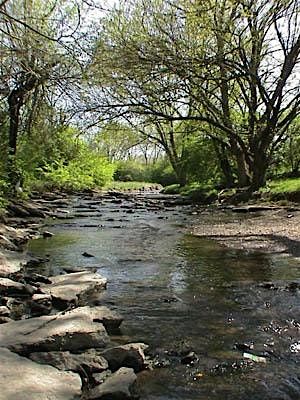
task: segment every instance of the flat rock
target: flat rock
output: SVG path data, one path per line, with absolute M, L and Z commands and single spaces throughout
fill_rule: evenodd
M 0 278 L 0 294 L 5 296 L 8 295 L 22 295 L 26 294 L 28 295 L 29 293 L 25 285 L 21 283 L 12 280 L 8 278 Z
M 10 322 L 0 326 L 0 346 L 5 347 L 20 353 L 30 353 L 38 351 L 75 351 L 93 348 L 104 348 L 109 342 L 109 338 L 103 324 L 94 322 L 92 316 L 85 312 L 80 313 L 77 309 L 71 311 L 55 315 L 38 317 Z
M 78 266 L 64 266 L 63 269 L 66 273 L 71 274 L 69 273 L 84 272 L 96 272 L 97 270 L 97 268 L 84 267 Z
M 57 351 L 59 352 L 38 352 L 30 354 L 30 359 L 36 362 L 43 364 L 48 364 L 61 370 L 69 370 L 79 372 L 83 370 L 87 371 L 91 373 L 98 373 L 104 371 L 108 369 L 108 364 L 106 359 L 99 355 L 88 351 L 80 354 L 73 354 L 67 351 L 65 352 Z
M 0 242 L 3 247 L 9 249 L 7 250 L 15 250 L 14 248 L 10 249 L 10 245 L 6 246 L 5 243 L 13 243 L 13 245 L 17 246 L 17 247 L 24 244 L 25 243 L 32 237 L 32 233 L 27 229 L 19 228 L 13 228 L 13 227 L 2 224 L 0 224 Z M 2 244 L 2 239 L 4 240 Z
M 148 345 L 141 343 L 132 343 L 130 344 L 122 345 L 105 350 L 101 353 L 108 362 L 109 367 L 112 371 L 116 371 L 121 367 L 126 367 L 133 368 L 136 373 L 144 369 L 147 365 L 145 358 L 144 352 L 148 347 Z
M 78 272 L 62 275 L 54 276 L 49 278 L 52 283 L 51 285 L 41 285 L 42 290 L 52 296 L 53 300 L 59 308 L 64 307 L 70 304 L 74 304 L 77 305 L 79 300 L 84 296 L 99 290 L 105 289 L 107 284 L 107 279 L 96 273 L 91 272 L 87 271 Z
M 16 272 L 20 271 L 22 267 L 26 264 L 27 260 L 26 256 L 21 253 L 17 253 L 10 251 L 4 250 L 2 249 L 0 253 L 0 277 L 6 277 Z
M 80 398 L 81 390 L 81 380 L 79 375 L 71 372 L 62 372 L 50 366 L 42 365 L 36 363 L 26 358 L 20 356 L 4 348 L 0 348 L 0 385 L 1 389 L 0 394 L 0 400 L 74 400 Z
M 0 324 L 8 323 L 9 322 L 13 321 L 10 317 L 2 316 L 0 316 Z
M 9 317 L 10 315 L 10 311 L 8 307 L 4 306 L 0 306 L 0 316 Z
M 119 370 L 110 376 L 101 384 L 97 386 L 88 392 L 86 399 L 89 400 L 129 400 L 137 398 L 135 391 L 134 385 L 136 381 L 137 377 L 134 372 L 132 368 L 120 368 Z
M 73 310 L 73 314 L 79 313 L 81 314 L 83 313 L 89 316 L 95 322 L 99 322 L 103 324 L 107 330 L 111 330 L 115 329 L 119 327 L 123 320 L 123 318 L 120 314 L 115 311 L 111 310 L 108 307 L 104 306 L 96 306 L 92 307 L 87 306 L 83 307 L 80 307 Z

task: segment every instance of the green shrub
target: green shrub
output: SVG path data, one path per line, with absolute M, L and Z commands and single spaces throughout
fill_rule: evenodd
M 163 188 L 162 193 L 167 194 L 176 194 L 180 193 L 180 185 L 178 184 L 173 184 L 168 186 L 167 186 Z
M 96 187 L 102 187 L 112 180 L 114 170 L 114 166 L 108 162 L 105 158 L 96 155 L 91 152 L 89 155 L 85 154 L 80 157 L 70 161 L 66 166 L 62 162 L 56 166 L 52 166 L 48 171 L 44 173 L 45 178 L 48 184 L 61 189 L 72 190 L 79 190 Z
M 184 187 L 180 190 L 180 194 L 189 197 L 192 201 L 207 204 L 212 202 L 216 200 L 217 198 L 217 190 L 210 185 L 200 184 L 192 184 Z
M 140 182 L 132 181 L 128 182 L 118 181 L 114 181 L 107 184 L 102 188 L 105 190 L 112 190 L 123 191 L 130 190 L 128 191 L 135 190 L 140 190 L 161 189 L 161 186 L 153 183 L 145 182 Z
M 174 184 L 178 184 L 178 180 L 176 176 L 174 171 L 170 165 L 166 160 L 163 160 L 159 161 L 155 164 L 148 167 L 148 181 L 155 182 L 160 184 L 163 186 L 169 186 Z
M 147 174 L 146 173 L 146 168 L 147 168 L 145 164 L 136 161 L 130 160 L 126 160 L 128 161 L 120 161 L 116 163 L 116 169 L 114 175 L 114 179 L 117 181 L 129 182 L 131 181 L 142 182 L 146 180 L 145 178 Z
M 276 201 L 281 200 L 293 201 L 298 202 L 300 201 L 300 178 L 290 178 L 288 179 L 283 179 L 270 181 L 265 187 L 260 189 L 260 192 L 263 198 Z

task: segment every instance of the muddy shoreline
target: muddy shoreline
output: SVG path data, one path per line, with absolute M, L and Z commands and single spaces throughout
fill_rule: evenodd
M 296 257 L 300 257 L 300 210 L 295 204 L 288 207 L 270 206 L 250 206 L 204 209 L 199 212 L 198 221 L 195 222 L 191 233 L 198 237 L 216 240 L 221 245 L 229 248 L 267 253 L 286 253 Z

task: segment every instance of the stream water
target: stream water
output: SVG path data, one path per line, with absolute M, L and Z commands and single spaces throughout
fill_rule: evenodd
M 99 268 L 99 272 L 108 278 L 108 289 L 94 300 L 118 311 L 125 317 L 120 333 L 112 338 L 117 344 L 140 341 L 148 343 L 156 365 L 163 367 L 145 371 L 138 375 L 142 400 L 171 400 L 175 399 L 196 400 L 265 400 L 287 400 L 300 399 L 300 315 L 299 290 L 285 289 L 289 283 L 298 279 L 300 260 L 284 255 L 269 255 L 225 249 L 212 240 L 200 239 L 189 234 L 190 226 L 196 223 L 201 226 L 201 214 L 193 216 L 188 206 L 172 206 L 160 208 L 161 202 L 156 195 L 146 195 L 133 198 L 123 199 L 104 198 L 96 201 L 90 197 L 71 197 L 68 219 L 48 221 L 46 228 L 55 234 L 50 240 L 40 239 L 30 241 L 29 251 L 39 257 L 49 257 L 49 261 L 41 267 L 49 274 L 59 273 L 64 266 L 87 266 Z M 189 349 L 196 353 L 198 360 L 188 365 L 182 363 L 182 357 Z M 264 357 L 266 362 L 260 363 L 249 361 L 242 355 L 244 351 Z M 275 289 L 270 285 L 261 285 L 267 281 L 275 282 Z M 85 251 L 95 256 L 89 258 L 81 256 Z

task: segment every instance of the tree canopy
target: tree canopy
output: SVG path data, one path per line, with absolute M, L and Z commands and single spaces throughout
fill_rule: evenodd
M 204 2 L 196 0 L 137 0 L 121 1 L 107 11 L 100 4 L 81 0 L 55 0 L 45 3 L 38 0 L 5 0 L 0 3 L 0 93 L 1 99 L 0 128 L 9 171 L 13 171 L 24 141 L 41 143 L 69 126 L 88 136 L 95 136 L 95 131 L 100 132 L 92 150 L 113 160 L 122 157 L 137 144 L 155 144 L 164 151 L 176 175 L 178 182 L 183 185 L 190 179 L 190 165 L 195 164 L 195 154 L 211 163 L 213 158 L 206 153 L 212 152 L 224 185 L 246 187 L 253 191 L 264 185 L 270 169 L 293 136 L 297 136 L 296 121 L 300 103 L 299 67 L 300 47 L 300 2 L 293 0 L 270 1 L 264 0 L 208 0 Z M 204 167 L 199 158 L 199 169 Z

